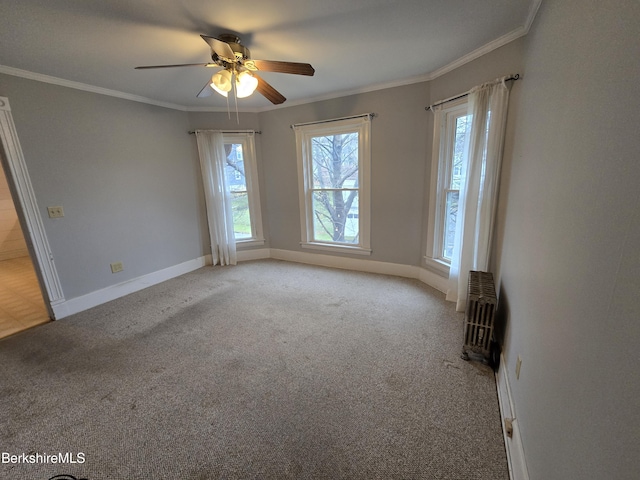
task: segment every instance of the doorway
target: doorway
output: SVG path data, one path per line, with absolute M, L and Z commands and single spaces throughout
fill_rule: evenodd
M 19 142 L 8 99 L 0 96 L 0 159 L 3 184 L 7 184 L 10 193 L 3 204 L 7 206 L 9 222 L 7 228 L 12 232 L 16 231 L 13 214 L 18 218 L 22 240 L 26 244 L 28 255 L 20 261 L 15 261 L 5 265 L 9 280 L 0 284 L 9 291 L 4 293 L 10 301 L 4 303 L 3 318 L 5 324 L 14 324 L 5 331 L 7 335 L 33 325 L 33 322 L 46 322 L 50 319 L 62 318 L 67 312 L 62 287 L 55 266 L 53 257 L 44 228 L 22 150 Z M 29 311 L 36 305 L 40 305 L 40 300 L 44 304 L 46 313 L 44 318 Z M 28 287 L 18 286 L 16 271 L 23 272 L 20 276 Z M 13 282 L 13 290 L 8 289 Z M 13 312 L 10 319 L 8 311 Z M 16 243 L 21 245 L 19 237 Z M 20 237 L 17 233 L 11 234 Z M 33 283 L 34 276 L 37 281 Z
M 0 339 L 24 330 L 50 321 L 50 316 L 43 297 L 33 263 L 29 254 L 24 234 L 23 234 L 4 170 L 0 167 Z

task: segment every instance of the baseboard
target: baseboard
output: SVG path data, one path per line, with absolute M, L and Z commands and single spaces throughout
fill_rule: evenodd
M 271 249 L 271 258 L 300 263 L 359 271 L 392 275 L 413 278 L 417 278 L 417 267 L 413 266 L 388 263 L 357 258 L 343 257 L 305 252 L 275 249 Z
M 260 249 L 237 250 L 237 261 L 239 262 L 270 258 L 270 249 L 266 248 L 258 248 Z
M 430 271 L 420 267 L 355 258 L 279 249 L 262 248 L 236 251 L 238 262 L 270 258 L 300 263 L 373 273 L 391 275 L 417 279 L 441 292 L 446 294 L 446 279 Z M 53 303 L 51 305 L 55 319 L 60 319 L 132 293 L 211 264 L 211 256 L 207 255 L 133 279 L 78 297 Z
M 54 304 L 52 306 L 55 319 L 60 319 L 88 309 L 157 284 L 192 271 L 211 263 L 211 256 L 205 256 L 176 265 L 95 291 L 85 295 Z
M 270 249 L 270 258 L 300 263 L 373 273 L 397 276 L 417 279 L 443 293 L 446 293 L 447 284 L 447 280 L 440 276 L 421 267 L 362 259 L 288 250 Z
M 529 478 L 519 427 L 518 420 L 516 416 L 511 393 L 506 363 L 501 353 L 500 362 L 500 366 L 496 376 L 497 389 L 505 444 L 510 477 L 511 480 L 529 480 Z M 511 419 L 512 433 L 510 437 L 507 434 L 505 419 Z
M 418 268 L 418 279 L 424 283 L 441 292 L 446 294 L 448 287 L 448 278 L 443 277 L 427 269 L 423 268 Z

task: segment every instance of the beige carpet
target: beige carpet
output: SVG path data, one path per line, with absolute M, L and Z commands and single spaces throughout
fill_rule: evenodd
M 89 479 L 508 479 L 493 373 L 486 365 L 460 360 L 463 318 L 439 293 L 413 280 L 267 260 L 243 263 L 235 267 L 207 267 L 77 315 L 0 340 L 0 450 L 12 455 L 83 454 L 84 463 L 0 463 L 0 478 L 39 480 L 63 473 Z

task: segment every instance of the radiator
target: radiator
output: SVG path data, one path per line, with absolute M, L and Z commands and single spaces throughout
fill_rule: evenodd
M 465 314 L 464 333 L 464 339 L 462 353 L 462 359 L 470 360 L 469 351 L 482 356 L 485 363 L 490 361 L 491 347 L 493 336 L 495 313 L 497 302 L 494 283 L 492 274 L 488 272 L 470 271 L 468 281 L 467 309 Z

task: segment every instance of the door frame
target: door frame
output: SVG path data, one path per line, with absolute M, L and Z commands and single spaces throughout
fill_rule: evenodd
M 15 206 L 22 228 L 30 255 L 33 262 L 45 302 L 51 318 L 55 319 L 63 314 L 65 300 L 63 292 L 37 203 L 15 127 L 8 98 L 0 96 L 0 157 L 14 201 Z

